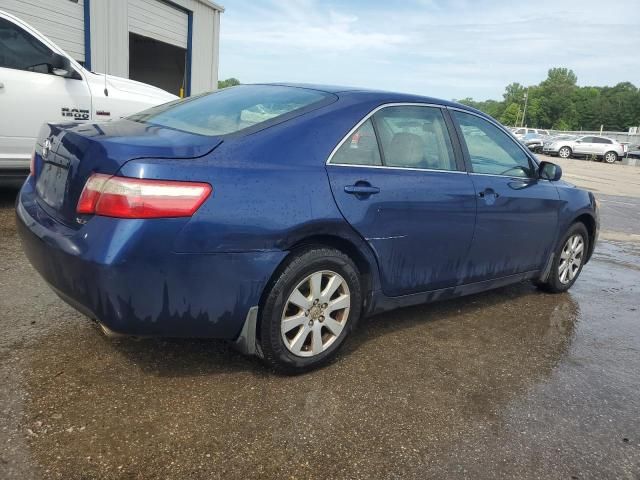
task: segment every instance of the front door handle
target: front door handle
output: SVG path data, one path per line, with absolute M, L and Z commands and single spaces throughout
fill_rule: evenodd
M 480 198 L 484 198 L 491 197 L 497 198 L 501 195 L 490 188 L 488 188 L 483 191 L 479 192 L 479 196 Z
M 500 194 L 496 192 L 491 188 L 487 188 L 483 191 L 479 192 L 479 197 L 483 199 L 486 205 L 490 206 L 495 204 L 496 200 L 500 195 Z
M 352 194 L 358 196 L 367 196 L 379 193 L 380 189 L 371 185 L 367 182 L 358 182 L 353 185 L 349 185 L 344 187 L 344 191 L 348 194 Z

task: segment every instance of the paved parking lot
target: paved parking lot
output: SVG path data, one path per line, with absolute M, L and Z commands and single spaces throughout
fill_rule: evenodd
M 25 261 L 14 229 L 13 190 L 0 192 L 0 479 L 60 478 L 65 479 L 232 478 L 467 478 L 640 479 L 640 169 L 569 160 L 561 162 L 566 178 L 596 191 L 602 206 L 602 237 L 593 259 L 569 294 L 545 295 L 526 283 L 467 298 L 401 310 L 365 321 L 334 364 L 320 371 L 297 377 L 278 376 L 266 370 L 257 360 L 241 356 L 220 342 L 177 340 L 108 340 L 94 325 L 55 297 Z

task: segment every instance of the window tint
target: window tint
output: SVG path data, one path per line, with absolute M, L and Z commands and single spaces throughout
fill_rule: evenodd
M 527 177 L 533 176 L 533 167 L 528 157 L 507 134 L 489 122 L 477 116 L 454 110 L 454 115 L 458 121 L 469 152 L 473 173 Z
M 331 160 L 331 164 L 364 165 L 380 166 L 382 164 L 375 134 L 370 118 L 355 132 L 348 138 L 344 142 L 336 152 Z
M 515 131 L 514 134 L 525 134 L 525 129 L 519 129 Z
M 373 116 L 378 132 L 385 166 L 411 168 L 443 170 L 456 170 L 455 159 L 448 131 L 441 110 L 433 107 L 409 106 L 385 107 Z
M 578 140 L 583 143 L 594 143 L 594 138 L 592 137 L 586 136 L 584 137 L 578 139 Z
M 536 130 L 532 129 L 528 129 L 527 132 L 529 134 L 535 134 L 536 132 Z
M 40 73 L 49 73 L 49 65 L 53 52 L 38 40 L 12 23 L 4 19 L 0 18 L 0 67 L 22 70 L 32 71 Z
M 606 144 L 610 144 L 612 143 L 611 140 L 599 137 L 593 137 L 594 139 L 594 143 Z
M 132 121 L 163 126 L 201 135 L 223 135 L 233 133 L 286 115 L 331 97 L 330 94 L 311 89 L 270 85 L 242 85 L 158 106 L 128 117 Z

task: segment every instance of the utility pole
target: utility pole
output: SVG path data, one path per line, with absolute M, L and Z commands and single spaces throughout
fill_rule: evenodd
M 523 114 L 521 122 L 521 127 L 525 126 L 524 125 L 526 113 L 528 97 L 528 89 L 526 90 L 524 94 L 524 102 L 525 100 Z

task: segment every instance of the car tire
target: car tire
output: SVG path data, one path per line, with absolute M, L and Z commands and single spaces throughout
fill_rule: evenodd
M 583 268 L 589 247 L 589 237 L 588 232 L 585 226 L 582 222 L 575 222 L 568 230 L 562 238 L 554 254 L 554 259 L 547 280 L 535 283 L 542 290 L 552 293 L 559 293 L 567 291 L 575 282 L 579 276 Z
M 612 151 L 609 151 L 604 154 L 603 158 L 604 162 L 611 164 L 613 164 L 618 160 L 618 156 L 616 152 Z
M 561 147 L 558 152 L 558 156 L 562 158 L 570 158 L 572 155 L 572 151 L 570 147 L 564 146 L 565 147 Z
M 307 248 L 294 253 L 277 275 L 263 299 L 259 314 L 258 341 L 264 361 L 276 370 L 287 373 L 301 373 L 322 366 L 331 360 L 355 326 L 361 314 L 362 304 L 362 289 L 359 271 L 353 261 L 341 251 L 320 246 Z M 332 306 L 343 308 L 331 310 Z

